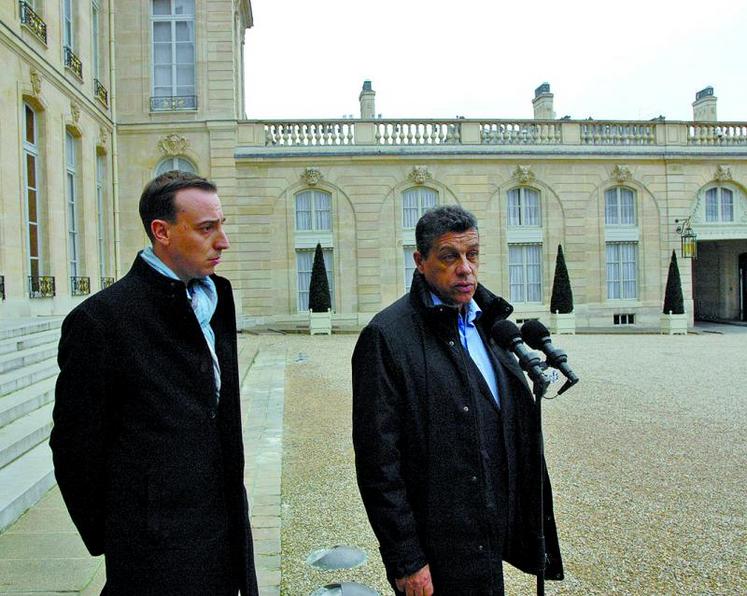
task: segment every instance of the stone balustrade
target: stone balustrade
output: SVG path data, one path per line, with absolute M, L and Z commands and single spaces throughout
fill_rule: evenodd
M 364 146 L 394 149 L 399 146 L 423 147 L 448 146 L 502 146 L 509 147 L 532 146 L 587 146 L 588 148 L 609 146 L 628 147 L 650 152 L 658 147 L 715 146 L 747 146 L 747 122 L 694 122 L 655 120 L 649 121 L 543 120 L 478 120 L 457 118 L 450 120 L 408 119 L 384 119 L 362 120 L 353 119 L 325 120 L 246 121 L 240 124 L 246 131 L 244 146 L 263 146 L 267 148 L 284 148 L 343 147 Z

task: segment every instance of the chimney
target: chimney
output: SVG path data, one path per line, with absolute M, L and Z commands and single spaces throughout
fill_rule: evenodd
M 552 120 L 556 117 L 553 108 L 553 95 L 550 91 L 550 87 L 549 83 L 545 82 L 535 89 L 535 97 L 532 102 L 534 109 L 534 119 L 541 120 Z
M 360 119 L 375 119 L 375 92 L 372 88 L 371 80 L 367 80 L 363 82 L 363 87 L 359 95 L 360 109 Z
M 714 94 L 713 86 L 709 86 L 696 93 L 696 99 L 693 103 L 693 117 L 694 121 L 703 122 L 717 122 L 717 98 Z

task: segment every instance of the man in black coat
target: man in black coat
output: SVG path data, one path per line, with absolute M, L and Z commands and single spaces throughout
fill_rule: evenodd
M 140 200 L 140 215 L 152 245 L 138 254 L 127 276 L 78 305 L 63 322 L 58 358 L 61 371 L 57 381 L 51 440 L 56 478 L 73 521 L 91 554 L 106 556 L 106 594 L 215 595 L 258 594 L 247 501 L 243 478 L 244 464 L 240 412 L 235 313 L 230 282 L 213 274 L 223 250 L 229 247 L 216 186 L 202 177 L 175 171 L 161 175 L 147 185 Z
M 491 325 L 511 314 L 513 307 L 478 284 L 479 238 L 475 216 L 457 206 L 445 206 L 426 212 L 416 226 L 415 272 L 410 293 L 376 315 L 361 334 L 353 355 L 353 434 L 358 485 L 393 589 L 408 596 L 496 596 L 504 594 L 502 560 L 534 575 L 543 569 L 547 579 L 563 579 L 548 476 L 541 460 L 533 397 L 515 357 L 490 339 Z M 539 480 L 544 481 L 544 529 L 539 522 Z

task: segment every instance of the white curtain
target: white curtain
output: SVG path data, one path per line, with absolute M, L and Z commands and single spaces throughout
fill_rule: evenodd
M 633 299 L 637 297 L 637 243 L 631 242 L 623 243 L 608 243 L 606 247 L 607 283 L 607 299 Z
M 734 220 L 733 207 L 733 194 L 731 190 L 722 187 L 721 192 L 721 221 L 730 222 Z
M 309 291 L 315 251 L 313 250 L 296 250 L 297 264 L 297 281 L 298 311 L 308 311 L 309 307 Z M 332 307 L 334 311 L 335 298 L 334 285 L 334 269 L 333 250 L 330 248 L 323 248 L 323 254 L 329 287 Z
M 415 227 L 420 217 L 428 210 L 436 206 L 438 201 L 437 193 L 433 190 L 428 188 L 412 188 L 403 192 L 402 198 L 403 202 L 403 215 L 402 224 L 404 229 L 411 229 Z
M 526 245 L 509 245 L 509 292 L 511 302 L 519 303 L 528 302 L 542 302 L 542 244 L 528 244 Z
M 416 250 L 416 246 L 403 246 L 404 272 L 404 284 L 406 292 L 410 291 L 413 275 L 416 268 L 413 256 L 414 251 Z

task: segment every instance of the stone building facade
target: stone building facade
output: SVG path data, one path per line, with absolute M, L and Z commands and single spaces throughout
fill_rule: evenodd
M 679 255 L 688 315 L 727 319 L 745 318 L 747 256 L 747 122 L 719 122 L 712 88 L 701 91 L 693 105 L 693 121 L 609 121 L 556 119 L 549 84 L 538 87 L 533 102 L 534 120 L 384 119 L 376 118 L 374 89 L 367 81 L 360 92 L 361 118 L 332 120 L 257 121 L 244 119 L 243 35 L 253 22 L 249 0 L 100 0 L 98 28 L 94 28 L 93 9 L 75 17 L 77 35 L 82 74 L 79 78 L 64 62 L 64 14 L 55 13 L 59 3 L 37 3 L 49 29 L 46 45 L 23 19 L 21 3 L 1 9 L 0 49 L 16 80 L 2 79 L 3 135 L 0 181 L 4 191 L 0 273 L 5 276 L 5 300 L 0 307 L 0 318 L 28 314 L 63 314 L 78 300 L 61 280 L 90 276 L 90 292 L 100 288 L 99 278 L 120 277 L 146 241 L 135 206 L 143 185 L 158 172 L 174 167 L 194 170 L 218 183 L 232 243 L 220 271 L 233 281 L 242 326 L 305 327 L 307 288 L 313 247 L 319 242 L 325 249 L 337 326 L 357 327 L 407 290 L 413 269 L 414 223 L 423 210 L 436 204 L 458 203 L 478 215 L 482 245 L 481 281 L 515 304 L 517 319 L 547 316 L 557 247 L 562 243 L 572 284 L 579 326 L 658 325 L 671 250 Z M 36 274 L 29 250 L 28 184 L 23 181 L 24 152 L 31 149 L 23 138 L 25 105 L 41 114 L 41 190 L 45 239 L 38 274 L 56 277 L 56 296 L 30 298 L 27 278 Z M 70 174 L 64 158 L 69 136 L 83 155 L 77 179 L 80 247 L 73 246 L 65 187 Z M 686 219 L 698 237 L 698 260 L 682 259 L 678 223 Z M 98 34 L 103 49 L 94 74 L 91 39 Z M 102 184 L 96 182 L 97 163 L 107 164 Z M 106 104 L 98 94 L 94 78 L 109 92 Z M 76 270 L 69 253 L 81 254 Z

